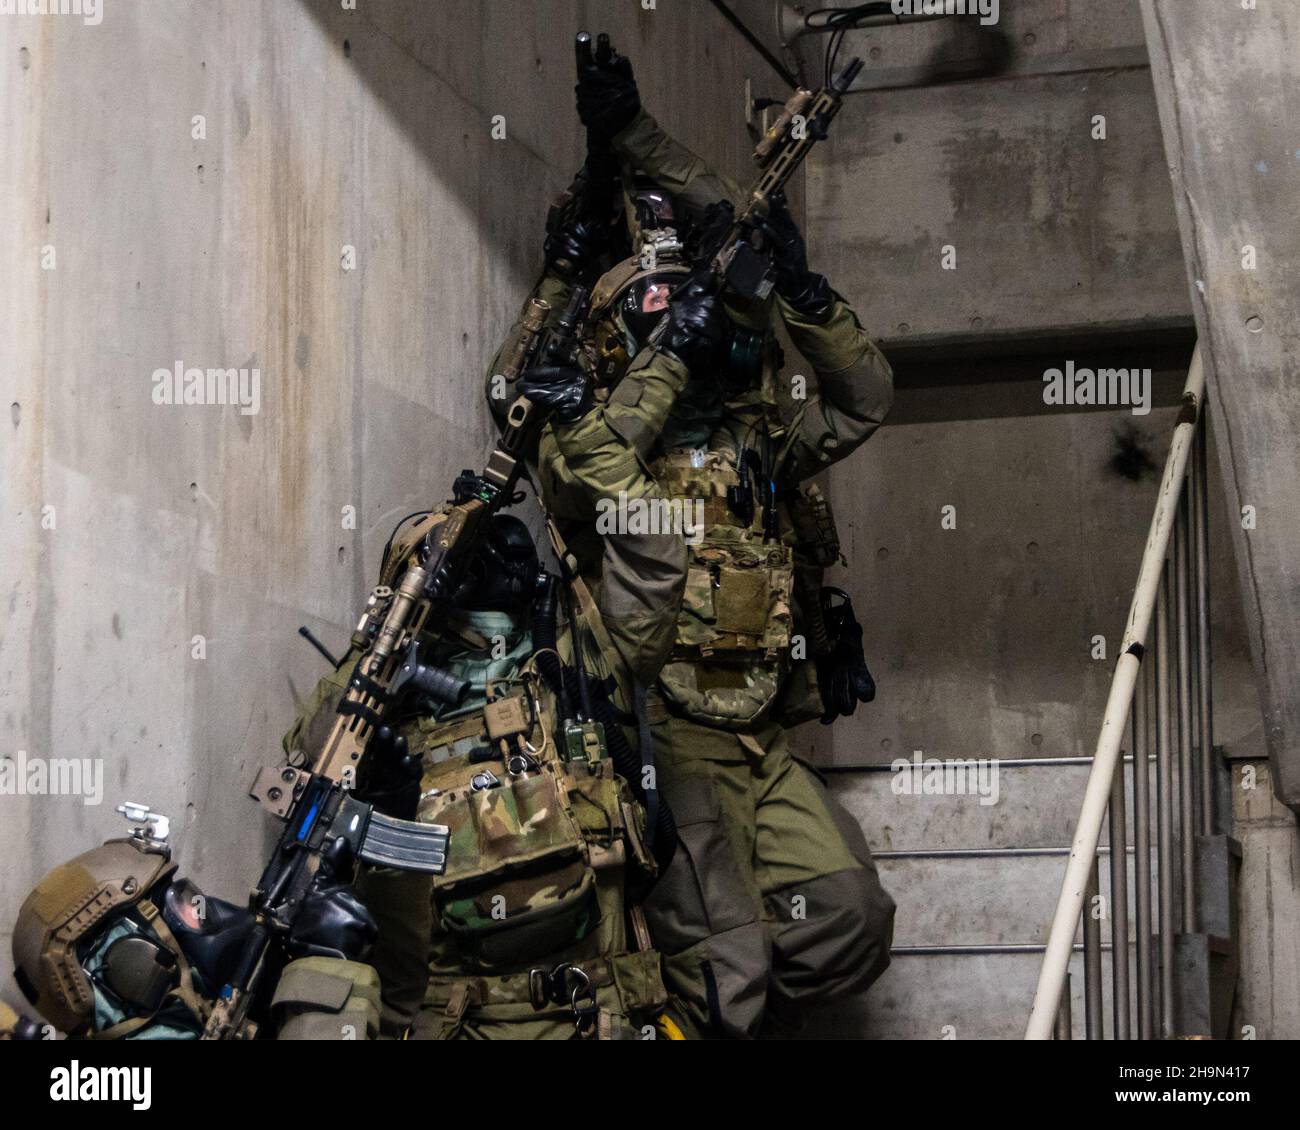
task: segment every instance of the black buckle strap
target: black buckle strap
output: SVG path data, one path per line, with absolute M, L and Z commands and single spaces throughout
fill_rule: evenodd
M 550 1005 L 569 1006 L 574 1014 L 575 1026 L 580 1033 L 587 1033 L 594 1024 L 599 1009 L 590 976 L 580 967 L 569 963 L 560 963 L 548 972 L 545 968 L 535 967 L 529 971 L 529 988 L 531 1004 L 539 1012 Z

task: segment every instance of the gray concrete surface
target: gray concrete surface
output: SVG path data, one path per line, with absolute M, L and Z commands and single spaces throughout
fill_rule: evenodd
M 1012 384 L 1022 415 L 886 426 L 854 459 L 851 473 L 831 476 L 831 492 L 850 566 L 831 571 L 831 580 L 851 593 L 866 631 L 866 654 L 877 680 L 877 700 L 833 727 L 805 726 L 799 737 L 819 760 L 835 764 L 887 763 L 920 748 L 929 757 L 1024 757 L 1092 754 L 1137 573 L 1175 412 L 1161 407 L 1144 418 L 1121 412 L 1057 414 L 1041 404 L 1041 383 Z M 1259 709 L 1230 554 L 1213 555 L 1216 742 L 1261 754 Z M 900 415 L 917 399 L 942 397 L 954 416 L 965 408 L 975 415 L 986 385 L 900 393 Z M 1151 461 L 1134 482 L 1116 470 L 1113 461 L 1130 442 Z M 1223 545 L 1227 521 L 1217 489 L 1212 521 L 1216 545 Z M 941 520 L 943 506 L 956 507 L 956 529 L 945 529 Z M 1101 636 L 1107 649 L 1094 659 L 1094 638 Z
M 1240 973 L 1231 1028 L 1233 1038 L 1300 1039 L 1300 928 L 1295 891 L 1300 839 L 1292 813 L 1274 797 L 1267 762 L 1257 757 L 1232 764 L 1233 835 L 1243 847 L 1240 892 Z M 1068 846 L 1086 778 L 1086 767 L 1044 765 L 1002 769 L 997 805 L 985 807 L 969 796 L 901 796 L 891 787 L 891 773 L 836 773 L 830 778 L 835 795 L 864 826 L 878 852 Z M 1020 1039 L 1042 959 L 1037 953 L 944 954 L 900 953 L 867 998 L 844 1002 L 818 1016 L 818 1034 L 879 1039 Z M 1064 870 L 1065 856 L 880 859 L 881 879 L 899 903 L 894 940 L 898 947 L 1041 943 Z M 1083 1038 L 1082 959 L 1077 953 L 1070 964 L 1074 1038 Z M 1110 954 L 1104 954 L 1105 1009 L 1110 1026 Z M 1109 898 L 1109 860 L 1103 856 L 1100 893 Z M 1130 769 L 1126 791 L 1131 816 L 1133 794 Z M 1135 891 L 1130 855 L 1128 896 Z M 1159 878 L 1152 851 L 1153 891 Z M 1130 935 L 1135 937 L 1135 918 L 1130 910 Z
M 1274 783 L 1282 800 L 1300 812 L 1300 644 L 1295 628 L 1300 612 L 1300 464 L 1296 435 L 1300 427 L 1300 333 L 1295 265 L 1300 254 L 1300 150 L 1295 125 L 1300 108 L 1300 68 L 1294 47 L 1300 36 L 1300 8 L 1293 4 L 1223 5 L 1207 0 L 1143 0 L 1142 6 L 1187 266 L 1187 280 L 1206 357 L 1209 403 L 1220 424 L 1219 464 L 1234 517 L 1251 508 L 1251 520 L 1234 520 L 1232 542 L 1246 602 L 1252 651 L 1259 676 Z
M 999 24 L 979 32 L 965 19 L 849 33 L 839 59 L 855 53 L 867 59 L 866 83 L 876 74 L 931 68 L 922 84 L 857 95 L 834 148 L 813 155 L 808 187 L 814 247 L 836 267 L 835 276 L 850 293 L 870 295 L 875 329 L 887 344 L 914 346 L 928 340 L 1021 341 L 1042 334 L 1059 337 L 1076 328 L 1090 334 L 1125 327 L 1135 331 L 1191 321 L 1174 208 L 1165 183 L 1158 119 L 1137 11 L 1126 0 L 1084 5 L 1033 0 L 1003 5 Z M 980 82 L 944 82 L 944 66 L 974 59 L 990 60 L 999 73 Z M 940 258 L 946 245 L 956 249 L 956 269 L 944 270 Z M 1105 117 L 1105 140 L 1094 138 L 1094 117 Z M 825 36 L 799 41 L 822 49 Z
M 323 667 L 294 631 L 303 622 L 341 648 L 392 522 L 445 492 L 456 469 L 481 462 L 490 430 L 477 389 L 482 369 L 537 271 L 544 206 L 581 157 L 571 111 L 570 34 L 597 14 L 634 56 L 645 99 L 673 131 L 737 175 L 747 171 L 742 82 L 776 94 L 770 72 L 705 3 L 659 0 L 659 6 L 366 0 L 352 13 L 331 0 L 110 1 L 100 28 L 60 19 L 0 19 L 0 68 L 9 117 L 0 131 L 0 188 L 14 218 L 1 227 L 0 374 L 10 413 L 0 427 L 0 583 L 9 613 L 0 630 L 0 754 L 101 759 L 103 804 L 72 797 L 0 797 L 0 943 L 35 877 L 119 828 L 115 804 L 143 800 L 171 813 L 182 863 L 217 895 L 242 899 L 271 830 L 243 792 Z M 1090 754 L 1155 492 L 1151 468 L 1127 480 L 1111 464 L 1123 448 L 1161 464 L 1173 415 L 1046 411 L 1035 371 L 1091 349 L 1155 351 L 1161 405 L 1182 381 L 1172 363 L 1193 324 L 1148 73 L 1132 61 L 1142 33 L 1132 4 L 1030 0 L 1005 7 L 1005 73 L 977 82 L 855 94 L 808 178 L 811 254 L 898 358 L 902 387 L 893 421 L 830 484 L 851 566 L 832 577 L 855 595 L 881 697 L 849 722 L 798 734 L 818 760 L 846 765 L 908 757 Z M 816 1027 L 824 1035 L 1019 1037 L 1039 964 L 1034 955 L 967 959 L 899 958 L 866 1004 L 850 1002 Z M 1067 841 L 1082 775 L 1042 769 L 1017 777 L 995 809 L 900 806 L 876 792 L 888 777 L 835 779 L 877 848 L 1053 845 Z M 1294 823 L 1251 809 L 1260 847 L 1246 850 L 1251 957 L 1245 1010 L 1269 1032 L 1296 1031 L 1295 971 L 1276 956 L 1291 922 L 1275 903 L 1295 894 Z M 899 941 L 958 942 L 1010 912 L 998 892 L 1029 894 L 1016 927 L 1045 924 L 1056 860 L 1036 868 L 992 862 L 974 884 L 932 865 L 905 902 Z M 1235 573 L 1216 553 L 1216 738 L 1240 756 L 1263 756 L 1261 719 Z M 936 26 L 850 37 L 884 84 L 915 81 L 919 69 L 982 58 L 990 45 Z M 262 410 L 151 404 L 152 372 L 175 363 L 260 369 Z M 743 0 L 732 5 L 767 36 L 772 5 Z M 1090 139 L 1092 113 L 1108 115 L 1109 140 Z M 958 271 L 938 269 L 945 242 L 958 247 Z M 957 530 L 940 529 L 941 505 L 957 506 Z M 6 960 L 0 962 L 0 997 L 15 1000 Z M 886 865 L 893 886 L 909 884 L 903 861 Z M 1090 657 L 1093 635 L 1107 638 L 1107 660 Z M 506 139 L 489 137 L 494 114 L 505 115 Z M 340 268 L 344 246 L 356 248 L 356 271 Z M 207 140 L 190 137 L 197 114 L 206 116 Z M 1225 529 L 1225 502 L 1215 491 L 1216 529 Z M 1076 958 L 1075 1025 L 1083 1020 Z
M 823 764 L 886 764 L 919 748 L 928 757 L 1030 757 L 1092 754 L 1175 412 L 1068 413 L 1042 404 L 1043 369 L 1098 352 L 1131 359 L 1154 347 L 1158 404 L 1172 404 L 1184 376 L 1172 363 L 1190 340 L 1191 310 L 1150 73 L 1132 59 L 1145 40 L 1135 6 L 1032 3 L 1004 6 L 1005 74 L 973 82 L 940 83 L 942 66 L 987 56 L 989 44 L 939 24 L 850 35 L 840 55 L 875 52 L 864 84 L 882 87 L 852 98 L 837 151 L 817 154 L 809 170 L 808 205 L 813 258 L 844 292 L 858 297 L 899 370 L 901 390 L 891 422 L 830 485 L 851 565 L 833 576 L 855 596 L 879 688 L 877 701 L 831 729 L 808 726 L 799 737 Z M 960 1038 L 1021 1036 L 1039 965 L 1037 954 L 977 957 L 902 956 L 869 997 L 822 1018 L 823 1031 L 885 1038 L 938 1038 L 949 1024 Z M 1016 783 L 991 810 L 968 801 L 911 804 L 887 793 L 887 776 L 835 775 L 835 788 L 879 850 L 1067 845 L 1082 795 L 1083 771 L 1044 769 L 1003 778 Z M 1061 863 L 1045 861 L 890 861 L 881 870 L 900 899 L 898 941 L 924 945 L 1011 940 L 1014 932 L 1040 929 L 1054 901 Z M 1267 839 L 1245 828 L 1242 995 L 1272 1034 L 1285 1036 L 1300 1024 L 1300 1000 L 1274 950 L 1285 923 L 1268 899 L 1296 900 L 1295 825 L 1273 812 Z M 1263 727 L 1244 606 L 1231 552 L 1233 497 L 1219 480 L 1211 483 L 1216 739 L 1234 757 L 1264 757 Z M 1127 479 L 1113 462 L 1127 447 L 1145 468 Z M 1076 1034 L 1082 1034 L 1081 964 L 1073 962 Z M 1108 139 L 1095 142 L 1088 129 L 1095 113 L 1106 114 Z M 1221 422 L 1213 415 L 1211 467 L 1220 461 Z M 957 248 L 957 271 L 941 270 L 941 248 Z M 940 526 L 944 505 L 956 506 L 957 529 Z M 1097 634 L 1108 642 L 1104 661 L 1089 652 Z
M 739 176 L 749 163 L 741 90 L 765 66 L 706 4 L 485 4 L 467 0 L 369 0 L 348 12 L 335 0 L 109 0 L 99 27 L 68 17 L 0 17 L 0 72 L 6 117 L 0 132 L 1 259 L 0 372 L 5 410 L 0 445 L 0 583 L 7 614 L 0 630 L 0 756 L 88 757 L 103 765 L 103 803 L 87 806 L 79 796 L 0 796 L 0 994 L 13 1001 L 7 936 L 20 901 L 43 871 L 123 828 L 114 806 L 132 799 L 170 813 L 180 862 L 216 895 L 244 899 L 271 828 L 245 792 L 258 767 L 279 757 L 279 739 L 323 665 L 294 632 L 304 622 L 341 650 L 391 525 L 404 513 L 445 498 L 457 470 L 483 462 L 490 428 L 481 400 L 481 373 L 539 270 L 544 209 L 577 169 L 583 147 L 572 108 L 572 34 L 596 17 L 635 58 L 645 100 L 678 135 Z M 261 412 L 248 416 L 231 407 L 154 405 L 152 373 L 179 360 L 186 366 L 260 369 Z M 493 116 L 504 115 L 506 139 L 492 140 Z M 345 245 L 356 249 L 356 270 L 341 269 Z M 192 138 L 194 116 L 206 118 L 206 140 Z M 55 249 L 54 270 L 42 270 L 43 247 Z M 195 637 L 204 636 L 206 658 L 193 658 Z
M 868 58 L 866 77 L 893 69 L 925 84 L 852 95 L 832 146 L 814 154 L 808 172 L 808 208 L 811 260 L 854 300 L 896 364 L 901 391 L 890 423 L 830 485 L 851 566 L 835 575 L 862 610 L 880 697 L 850 722 L 800 735 L 819 758 L 836 763 L 885 762 L 916 747 L 941 756 L 1091 754 L 1155 498 L 1174 413 L 1080 413 L 1043 404 L 1041 374 L 1070 360 L 1153 367 L 1159 405 L 1177 404 L 1194 335 L 1174 206 L 1165 174 L 1158 117 L 1137 9 L 1122 2 L 1083 6 L 1037 0 L 1006 6 L 996 27 L 978 33 L 960 19 L 851 33 L 839 52 Z M 1218 741 L 1259 746 L 1259 714 L 1236 583 L 1227 554 L 1215 554 Z M 944 66 L 992 58 L 1000 73 L 977 81 L 944 82 Z M 825 36 L 799 40 L 806 70 L 818 69 Z M 1134 479 L 1117 472 L 1113 461 L 1126 447 L 1139 457 Z M 1216 547 L 1228 536 L 1221 492 L 1214 490 Z M 956 507 L 956 529 L 941 528 L 943 506 Z M 943 270 L 943 248 L 955 248 L 956 270 Z M 1091 657 L 1095 636 L 1107 639 L 1105 659 Z M 1106 117 L 1106 138 L 1093 138 L 1094 116 Z
M 1242 932 L 1242 975 L 1234 1013 L 1234 1031 L 1244 1037 L 1300 1040 L 1300 901 L 1295 894 L 1300 881 L 1300 836 L 1293 813 L 1276 798 L 1268 764 L 1260 760 L 1233 766 L 1234 835 L 1244 847 L 1240 879 Z

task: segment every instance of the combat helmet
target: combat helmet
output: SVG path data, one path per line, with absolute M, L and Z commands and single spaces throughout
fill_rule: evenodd
M 16 981 L 28 1000 L 46 1020 L 68 1035 L 84 1035 L 95 1027 L 95 988 L 86 967 L 88 952 L 96 949 L 96 976 L 119 997 L 129 1002 L 137 1017 L 157 1009 L 168 996 L 178 998 L 197 1018 L 204 1008 L 192 985 L 189 964 L 174 934 L 164 921 L 162 906 L 177 869 L 164 837 L 153 838 L 154 824 L 148 830 L 111 840 L 55 868 L 40 881 L 21 906 L 11 939 Z M 104 948 L 104 938 L 119 925 L 123 935 Z M 133 1027 L 143 1025 L 144 1019 L 126 1021 Z M 125 806 L 147 813 L 141 806 Z

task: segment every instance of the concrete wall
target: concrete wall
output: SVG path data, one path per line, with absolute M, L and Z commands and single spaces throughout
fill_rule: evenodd
M 303 622 L 342 648 L 386 534 L 400 515 L 443 497 L 456 470 L 481 462 L 489 435 L 479 376 L 539 267 L 544 206 L 581 159 L 571 107 L 570 35 L 599 18 L 635 59 L 645 99 L 675 133 L 737 175 L 748 165 L 741 90 L 780 92 L 765 64 L 700 0 L 595 5 L 574 0 L 362 0 L 352 13 L 335 0 L 109 0 L 98 28 L 64 17 L 0 17 L 0 72 L 9 113 L 0 132 L 2 310 L 0 453 L 0 584 L 9 614 L 0 626 L 0 757 L 90 757 L 104 766 L 102 804 L 67 796 L 0 798 L 0 945 L 31 882 L 56 863 L 122 828 L 113 806 L 143 800 L 172 815 L 180 859 L 214 894 L 242 899 L 272 830 L 244 793 L 323 667 L 294 631 Z M 855 594 L 881 696 L 850 722 L 800 733 L 817 757 L 847 766 L 910 754 L 1026 756 L 1090 753 L 1155 491 L 1172 415 L 1047 411 L 1037 377 L 1048 364 L 1125 356 L 1157 369 L 1159 405 L 1173 402 L 1193 325 L 1136 8 L 1126 0 L 1022 0 L 987 34 L 938 25 L 861 33 L 844 44 L 870 67 L 809 175 L 811 254 L 887 344 L 902 386 L 892 422 L 830 483 L 851 565 L 831 578 Z M 856 1008 L 838 1032 L 933 1036 L 937 1021 L 989 1013 L 990 1031 L 1012 1036 L 1021 1029 L 1035 964 L 1021 961 L 1018 997 L 997 961 L 976 973 L 896 963 L 873 1024 Z M 1287 925 L 1272 906 L 1294 892 L 1295 827 L 1257 806 L 1237 816 L 1259 834 L 1247 844 L 1248 1012 L 1266 1033 L 1293 1031 L 1295 972 L 1269 965 Z M 1067 832 L 1079 783 L 1035 770 L 990 821 L 890 821 L 845 793 L 879 848 L 1055 845 Z M 1261 722 L 1233 575 L 1216 554 L 1216 738 L 1238 754 L 1262 756 Z M 176 363 L 259 368 L 262 410 L 153 405 L 151 374 Z M 952 881 L 934 891 L 933 918 L 903 915 L 899 938 L 913 944 L 974 940 L 982 912 Z M 1000 73 L 979 81 L 937 86 L 937 76 L 993 56 Z M 764 35 L 772 29 L 767 0 L 732 3 Z M 1014 920 L 1030 941 L 1046 912 Z M 940 528 L 940 506 L 957 506 L 957 530 Z M 1107 115 L 1108 140 L 1091 139 L 1093 114 Z M 958 270 L 939 269 L 944 244 L 957 247 Z M 505 114 L 507 139 L 490 139 L 492 115 Z M 1107 660 L 1091 658 L 1092 635 L 1107 637 Z M 356 270 L 341 269 L 344 245 L 356 248 Z M 193 116 L 206 116 L 206 140 L 192 138 Z M 1031 885 L 1051 903 L 1051 874 Z M 16 997 L 1 960 L 0 996 Z
M 1295 322 L 1298 294 L 1293 268 L 1300 251 L 1300 152 L 1294 130 L 1300 72 L 1293 47 L 1300 34 L 1300 8 L 1293 4 L 1221 5 L 1204 0 L 1169 3 L 1144 0 L 1141 7 L 1150 40 L 1156 89 L 1186 256 L 1187 281 L 1206 355 L 1208 401 L 1224 425 L 1219 464 L 1235 517 L 1232 540 L 1249 618 L 1250 640 L 1261 687 L 1273 781 L 1279 798 L 1300 813 L 1300 640 L 1294 628 L 1300 609 L 1300 466 L 1296 441 L 1300 407 L 1295 378 L 1300 365 L 1300 330 Z
M 457 470 L 483 462 L 489 434 L 480 374 L 539 270 L 544 209 L 580 163 L 581 140 L 572 108 L 572 34 L 598 20 L 635 59 L 645 99 L 674 132 L 737 175 L 748 161 L 742 83 L 765 67 L 710 7 L 698 3 L 620 4 L 364 0 L 351 12 L 334 0 L 108 0 L 98 27 L 69 16 L 0 17 L 0 71 L 7 114 L 0 135 L 2 310 L 0 380 L 6 412 L 0 435 L 0 586 L 8 612 L 0 629 L 0 757 L 90 757 L 103 768 L 102 804 L 76 796 L 0 797 L 0 994 L 12 1000 L 7 935 L 20 901 L 43 871 L 124 828 L 113 807 L 132 799 L 169 813 L 182 866 L 220 896 L 243 899 L 272 829 L 244 793 L 257 769 L 279 757 L 279 738 L 324 667 L 294 631 L 306 622 L 337 650 L 344 646 L 386 534 L 400 515 L 445 498 Z M 155 406 L 152 373 L 180 361 L 185 367 L 256 367 L 262 374 L 258 415 L 224 406 Z M 505 115 L 506 139 L 489 136 L 496 114 Z M 343 247 L 356 248 L 356 270 L 342 270 Z M 194 116 L 206 118 L 206 140 L 192 137 Z
M 861 93 L 851 97 L 833 139 L 809 164 L 808 207 L 813 259 L 857 305 L 895 364 L 901 392 L 889 424 L 854 459 L 852 474 L 832 475 L 832 499 L 843 526 L 850 567 L 837 575 L 863 611 L 879 686 L 879 700 L 851 721 L 806 737 L 820 756 L 841 764 L 886 761 L 919 748 L 934 756 L 1057 756 L 1091 754 L 1142 551 L 1194 335 L 1177 228 L 1139 12 L 1118 0 L 1089 6 L 1033 0 L 1003 7 L 1001 22 L 983 32 L 956 20 L 851 33 L 840 52 L 867 58 Z M 1216 741 L 1258 753 L 1260 718 L 1217 481 L 1213 509 L 1217 686 Z M 1152 368 L 1155 408 L 1149 415 L 1045 406 L 1041 374 L 1072 359 L 1079 365 Z M 999 73 L 974 81 L 944 82 L 946 70 L 983 61 Z M 956 529 L 940 525 L 944 506 L 956 507 Z M 1096 635 L 1109 644 L 1102 659 L 1092 655 Z M 1096 116 L 1105 117 L 1105 138 L 1094 137 Z M 945 247 L 955 252 L 955 269 L 944 269 Z
M 1245 1038 L 1300 1040 L 1300 898 L 1295 897 L 1300 884 L 1300 842 L 1294 814 L 1277 799 L 1268 763 L 1260 759 L 1233 765 L 1234 834 L 1243 847 L 1242 870 L 1238 881 L 1243 928 L 1240 955 L 1243 970 L 1233 1016 L 1233 1034 Z
M 882 430 L 854 460 L 853 473 L 831 478 L 849 567 L 832 571 L 830 581 L 851 591 L 866 629 L 868 659 L 878 683 L 878 700 L 833 727 L 809 726 L 805 737 L 820 758 L 841 765 L 883 763 L 921 748 L 928 757 L 1090 756 L 1095 744 L 1177 409 L 1159 406 L 1144 418 L 1118 412 L 1045 413 L 1040 384 L 1019 381 L 1005 393 L 1026 415 L 896 424 Z M 1212 557 L 1216 741 L 1243 755 L 1262 753 L 1261 721 L 1231 558 L 1220 552 Z M 1151 462 L 1134 482 L 1114 466 L 1131 445 Z M 981 387 L 948 389 L 949 407 L 973 406 L 986 392 Z M 1215 490 L 1212 520 L 1217 545 L 1228 535 L 1221 497 Z M 902 392 L 900 410 L 939 391 Z M 943 527 L 943 507 L 955 507 L 956 529 Z
M 824 765 L 883 765 L 900 756 L 1030 758 L 1092 754 L 1195 335 L 1192 311 L 1139 8 L 1124 1 L 1025 0 L 1004 6 L 998 27 L 978 33 L 951 21 L 854 33 L 839 52 L 870 61 L 829 145 L 809 162 L 808 221 L 813 262 L 855 303 L 895 364 L 900 394 L 888 425 L 830 481 L 849 566 L 831 577 L 855 596 L 879 690 L 876 702 L 831 728 L 808 725 L 800 738 Z M 893 797 L 881 775 L 842 774 L 832 779 L 878 850 L 1066 847 L 1076 819 L 1086 774 L 1077 769 L 1037 767 L 1007 772 L 1004 798 L 986 809 L 971 799 Z M 1038 954 L 944 957 L 900 956 L 872 995 L 825 1019 L 823 1032 L 934 1039 L 951 1023 L 959 1037 L 1013 1038 L 1023 1032 L 1039 963 Z M 1061 859 L 968 858 L 957 861 L 891 860 L 881 870 L 900 896 L 896 940 L 904 946 L 1041 942 L 1060 886 Z M 1296 902 L 1296 824 L 1268 803 L 1267 781 L 1235 813 L 1244 849 L 1241 1014 L 1267 1038 L 1292 1034 L 1300 1020 L 1293 961 L 1274 951 L 1288 921 L 1277 900 Z M 1263 719 L 1231 543 L 1234 513 L 1215 469 L 1223 418 L 1212 406 L 1211 515 L 1216 740 L 1236 759 L 1265 756 Z M 1049 407 L 1043 403 L 1041 374 L 1066 362 L 1153 368 L 1157 407 L 1148 415 Z M 1203 207 L 1230 223 L 1232 202 L 1216 195 Z M 943 506 L 955 506 L 956 529 L 941 526 Z M 1106 139 L 1093 138 L 1095 116 L 1106 116 Z M 956 249 L 956 270 L 942 269 L 947 246 Z M 1104 659 L 1093 658 L 1092 640 L 1108 643 Z M 1294 522 L 1271 535 L 1290 539 Z

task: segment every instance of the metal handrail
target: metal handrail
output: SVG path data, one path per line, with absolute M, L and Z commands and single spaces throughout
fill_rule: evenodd
M 1077 931 L 1087 895 L 1096 891 L 1098 848 L 1104 818 L 1115 794 L 1121 806 L 1111 817 L 1123 822 L 1122 793 L 1116 787 L 1116 771 L 1146 649 L 1148 636 L 1166 573 L 1166 560 L 1182 502 L 1190 458 L 1196 439 L 1204 404 L 1205 380 L 1200 345 L 1196 346 L 1182 397 L 1182 409 L 1172 440 L 1113 678 L 1066 870 L 1046 947 L 1025 1039 L 1051 1040 L 1057 1023 Z M 1100 1005 L 1099 963 L 1085 962 L 1085 973 Z M 1172 934 L 1162 921 L 1161 948 L 1172 944 Z M 1161 884 L 1168 881 L 1167 859 L 1161 850 Z M 1089 1036 L 1100 1031 L 1100 1008 L 1096 1007 L 1096 1028 L 1089 1018 Z M 1191 783 L 1184 763 L 1181 785 L 1185 790 Z M 1169 801 L 1169 774 L 1163 775 L 1165 800 Z M 1160 666 L 1167 665 L 1168 648 L 1160 649 Z M 1162 1003 L 1167 1011 L 1173 1005 L 1167 988 Z M 1190 671 L 1183 647 L 1181 674 Z M 1202 500 L 1208 485 L 1202 474 L 1199 491 Z M 1125 975 L 1123 1007 L 1127 1014 L 1127 979 Z M 1162 849 L 1169 832 L 1161 823 Z M 1209 736 L 1202 731 L 1202 749 L 1208 748 Z M 1161 615 L 1161 636 L 1167 619 L 1167 611 Z M 1168 583 L 1163 586 L 1164 602 L 1168 601 Z M 1162 962 L 1165 978 L 1173 971 Z M 1095 941 L 1085 929 L 1085 942 Z M 1184 828 L 1184 843 L 1191 829 Z

